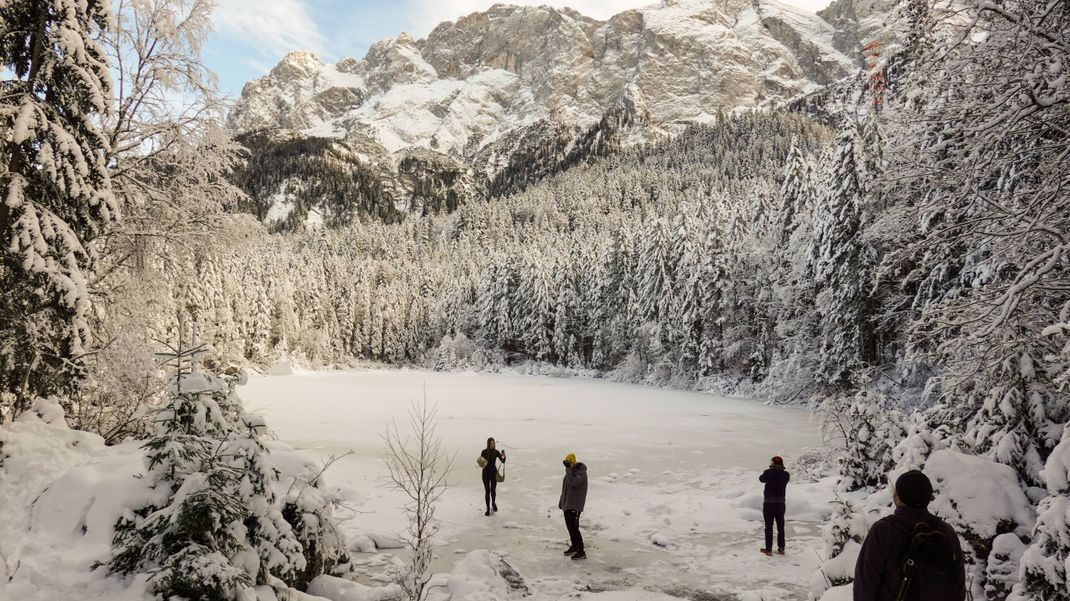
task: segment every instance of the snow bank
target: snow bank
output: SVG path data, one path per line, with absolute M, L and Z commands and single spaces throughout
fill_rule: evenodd
M 355 582 L 331 576 L 321 575 L 316 578 L 310 583 L 308 593 L 334 601 L 385 601 L 398 598 L 399 591 L 395 586 L 375 587 L 368 586 Z
M 986 540 L 1004 532 L 1013 531 L 1028 537 L 1035 521 L 1035 515 L 1032 505 L 1022 490 L 1013 469 L 983 457 L 968 455 L 951 450 L 939 450 L 931 455 L 924 470 L 934 483 L 935 499 L 928 509 L 948 521 L 965 537 L 972 535 Z
M 295 375 L 295 368 L 290 359 L 285 355 L 281 355 L 276 361 L 272 367 L 267 371 L 268 375 L 277 376 Z
M 79 599 L 87 601 L 127 601 L 149 599 L 143 576 L 122 580 L 106 577 L 102 571 L 90 571 L 95 562 L 108 560 L 114 525 L 126 505 L 147 493 L 143 482 L 135 477 L 142 467 L 140 450 L 135 443 L 106 447 L 101 436 L 68 429 L 59 405 L 40 401 L 35 409 L 20 416 L 19 421 L 0 427 L 0 443 L 3 453 L 0 475 L 0 561 L 8 577 L 0 580 L 0 598 L 24 601 L 53 601 L 59 599 Z
M 848 585 L 838 586 L 828 590 L 820 599 L 820 601 L 853 601 L 853 588 L 850 584 Z
M 473 551 L 456 564 L 452 573 L 446 577 L 433 580 L 431 585 L 436 585 L 428 597 L 428 601 L 488 601 L 508 598 L 511 586 L 502 575 L 504 563 L 501 558 L 485 550 Z
M 643 590 L 644 589 L 631 589 L 622 591 L 610 591 L 594 593 L 581 593 L 575 598 L 586 601 L 680 601 L 678 597 L 673 597 L 662 593 Z
M 16 421 L 0 428 L 0 600 L 51 601 L 74 599 L 85 601 L 148 601 L 154 597 L 146 591 L 146 574 L 125 578 L 109 577 L 104 569 L 92 570 L 95 564 L 109 561 L 115 524 L 129 507 L 139 507 L 165 491 L 152 491 L 143 477 L 144 452 L 139 441 L 108 447 L 98 435 L 67 428 L 60 405 L 42 401 Z M 272 464 L 279 470 L 282 486 L 289 486 L 298 475 L 319 472 L 323 466 L 282 443 L 269 440 Z M 257 591 L 258 601 L 274 601 L 274 592 Z M 210 379 L 184 381 L 192 386 L 212 386 Z M 303 595 L 290 597 L 291 601 L 319 599 Z

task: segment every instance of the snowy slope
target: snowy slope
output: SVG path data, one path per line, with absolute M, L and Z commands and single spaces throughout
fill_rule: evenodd
M 674 133 L 685 122 L 706 120 L 720 112 L 765 106 L 815 89 L 850 72 L 852 61 L 833 46 L 834 29 L 817 16 L 773 1 L 762 2 L 759 16 L 749 0 L 666 0 L 657 6 L 623 12 L 602 23 L 565 8 L 498 6 L 439 26 L 423 41 L 403 35 L 374 44 L 362 61 L 347 58 L 329 66 L 307 52 L 292 52 L 266 76 L 248 83 L 228 119 L 236 132 L 282 127 L 321 136 L 370 138 L 391 152 L 410 147 L 423 147 L 468 160 L 507 133 L 543 120 L 583 128 L 596 123 L 605 113 L 626 101 L 638 106 L 649 132 L 638 140 Z

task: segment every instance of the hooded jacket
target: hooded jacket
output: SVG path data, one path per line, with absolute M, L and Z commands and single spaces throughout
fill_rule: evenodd
M 559 509 L 580 513 L 584 510 L 588 487 L 587 468 L 584 463 L 577 463 L 567 469 L 563 479 L 561 496 L 559 502 Z

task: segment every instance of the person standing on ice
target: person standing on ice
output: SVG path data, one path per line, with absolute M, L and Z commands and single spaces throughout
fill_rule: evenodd
M 498 480 L 498 472 L 497 461 L 506 462 L 506 452 L 496 450 L 496 441 L 493 437 L 487 439 L 487 446 L 481 453 L 477 463 L 482 469 L 482 482 L 485 490 L 486 516 L 490 516 L 492 511 L 496 513 L 498 509 L 496 502 L 496 487 Z
M 966 597 L 964 558 L 958 536 L 950 525 L 930 513 L 926 508 L 933 497 L 933 488 L 927 476 L 920 471 L 913 470 L 903 473 L 896 481 L 893 498 L 896 508 L 893 514 L 880 519 L 869 530 L 863 542 L 856 562 L 853 585 L 853 601 L 963 601 Z
M 559 504 L 559 509 L 563 510 L 565 523 L 570 537 L 570 546 L 563 554 L 571 555 L 573 560 L 581 560 L 586 558 L 583 539 L 580 530 L 580 516 L 584 509 L 588 487 L 587 468 L 585 464 L 577 462 L 575 454 L 569 453 L 563 461 L 565 472 Z
M 777 554 L 784 555 L 785 549 L 785 535 L 786 487 L 790 479 L 790 475 L 785 468 L 783 460 L 780 456 L 773 456 L 769 467 L 759 476 L 759 481 L 765 484 L 764 493 L 763 513 L 765 528 L 765 546 L 759 551 L 766 555 L 772 555 L 773 527 L 775 521 L 777 532 Z

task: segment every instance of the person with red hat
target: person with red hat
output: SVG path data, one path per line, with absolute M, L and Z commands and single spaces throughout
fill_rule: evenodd
M 768 556 L 772 556 L 773 529 L 774 521 L 777 528 L 777 553 L 783 556 L 785 552 L 785 533 L 786 487 L 790 479 L 790 474 L 785 469 L 783 457 L 773 456 L 768 468 L 759 476 L 759 481 L 765 484 L 764 493 L 763 514 L 765 525 L 765 546 L 759 551 Z

